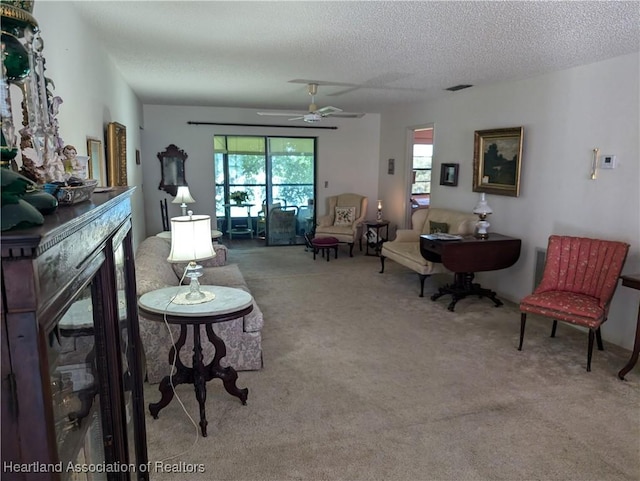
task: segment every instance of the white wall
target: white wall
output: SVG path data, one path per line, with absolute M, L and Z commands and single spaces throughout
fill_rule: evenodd
M 405 181 L 409 165 L 406 143 L 407 129 L 415 125 L 434 123 L 434 163 L 431 205 L 471 211 L 480 194 L 472 192 L 474 130 L 523 126 L 524 134 L 520 198 L 487 194 L 487 199 L 494 212 L 489 219 L 493 231 L 521 238 L 523 242 L 520 260 L 510 269 L 478 275 L 478 279 L 506 298 L 516 301 L 533 291 L 535 248 L 545 249 L 550 234 L 578 235 L 623 241 L 632 244 L 623 273 L 640 273 L 640 186 L 639 55 L 635 53 L 601 62 L 520 81 L 477 87 L 455 93 L 442 100 L 398 108 L 383 115 L 381 131 L 380 195 L 385 201 L 387 216 L 399 223 L 403 222 L 406 208 Z M 619 287 L 614 297 L 608 320 L 602 329 L 604 339 L 628 348 L 633 345 L 639 293 L 625 287 Z M 599 170 L 597 180 L 589 180 L 593 149 L 597 147 L 604 154 L 617 154 L 619 165 L 615 170 Z M 438 186 L 441 163 L 460 163 L 458 187 Z M 396 158 L 396 176 L 386 175 L 387 158 Z M 514 318 L 514 340 L 518 322 Z
M 380 115 L 368 114 L 360 119 L 324 119 L 319 126 L 338 126 L 337 130 L 205 125 L 188 125 L 188 121 L 264 124 L 279 125 L 288 124 L 286 117 L 259 117 L 253 109 L 149 105 L 143 105 L 144 127 L 141 135 L 142 149 L 143 186 L 147 228 L 147 235 L 152 235 L 162 230 L 159 202 L 166 197 L 168 201 L 169 217 L 180 214 L 180 206 L 171 204 L 172 197 L 158 188 L 161 175 L 160 164 L 156 154 L 165 150 L 170 143 L 185 151 L 188 156 L 185 166 L 185 176 L 196 203 L 188 205 L 195 213 L 211 215 L 215 219 L 213 148 L 213 135 L 264 135 L 317 137 L 317 169 L 318 189 L 317 196 L 318 214 L 324 214 L 325 197 L 345 192 L 361 193 L 370 199 L 369 216 L 375 216 L 375 201 L 378 189 L 378 178 Z
M 109 122 L 115 121 L 127 126 L 127 176 L 129 186 L 139 186 L 142 182 L 141 168 L 135 164 L 135 151 L 140 145 L 139 127 L 141 122 L 142 110 L 141 104 L 83 20 L 79 18 L 72 4 L 65 2 L 41 2 L 35 2 L 33 14 L 39 24 L 44 42 L 43 54 L 46 60 L 46 74 L 55 84 L 54 94 L 63 98 L 58 117 L 60 128 L 60 135 L 64 142 L 75 146 L 79 154 L 86 155 L 86 138 L 91 137 L 100 139 L 105 147 L 105 129 Z M 134 247 L 142 240 L 145 232 L 142 193 L 138 187 L 132 198 L 132 208 Z

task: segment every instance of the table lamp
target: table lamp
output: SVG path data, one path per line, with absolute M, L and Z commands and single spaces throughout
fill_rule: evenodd
M 382 202 L 383 201 L 379 200 L 377 202 L 377 216 L 376 218 L 377 222 L 381 222 L 383 220 L 382 211 Z
M 172 203 L 181 204 L 180 206 L 182 210 L 182 216 L 187 216 L 187 203 L 195 203 L 195 201 L 191 195 L 188 186 L 184 186 L 179 186 L 177 191 L 176 196 L 172 202 Z
M 485 193 L 481 193 L 481 197 L 479 201 L 473 210 L 473 213 L 479 215 L 479 220 L 476 224 L 476 237 L 481 239 L 485 239 L 489 237 L 487 230 L 490 225 L 490 223 L 486 220 L 487 216 L 493 212 L 489 206 L 487 202 L 485 197 Z
M 188 262 L 185 275 L 191 280 L 188 292 L 180 294 L 172 301 L 177 304 L 196 304 L 211 301 L 216 297 L 213 293 L 201 291 L 198 279 L 202 274 L 202 266 L 197 264 L 196 261 L 212 258 L 216 256 L 211 239 L 211 218 L 207 215 L 193 215 L 192 211 L 188 211 L 188 215 L 171 218 L 171 250 L 167 260 L 172 263 Z

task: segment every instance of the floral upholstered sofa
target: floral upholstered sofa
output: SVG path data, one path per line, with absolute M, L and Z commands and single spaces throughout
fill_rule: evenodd
M 261 330 L 263 326 L 263 315 L 255 300 L 253 311 L 244 317 L 213 325 L 213 330 L 226 343 L 227 355 L 221 361 L 222 366 L 231 366 L 237 370 L 258 370 L 262 368 Z M 169 240 L 156 236 L 150 236 L 139 245 L 135 255 L 137 294 L 138 298 L 145 293 L 161 288 L 178 285 L 183 273 L 184 264 L 172 264 L 167 261 L 171 246 Z M 148 383 L 158 383 L 169 373 L 169 353 L 172 343 L 166 324 L 148 319 L 140 312 L 140 332 L 146 360 L 146 372 Z M 202 285 L 217 285 L 237 288 L 250 292 L 237 264 L 227 264 L 227 247 L 215 243 L 216 258 L 199 262 L 203 267 L 203 275 L 199 280 Z M 185 345 L 180 352 L 180 358 L 186 366 L 192 366 L 193 345 L 190 327 Z M 206 364 L 212 359 L 215 349 L 207 340 L 203 325 L 201 334 L 204 359 Z M 174 341 L 178 339 L 180 326 L 170 325 Z

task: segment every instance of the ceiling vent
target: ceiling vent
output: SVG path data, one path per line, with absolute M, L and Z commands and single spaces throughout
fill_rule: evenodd
M 460 85 L 453 86 L 445 89 L 445 90 L 453 92 L 469 88 L 473 86 L 474 85 L 464 84 L 458 84 Z

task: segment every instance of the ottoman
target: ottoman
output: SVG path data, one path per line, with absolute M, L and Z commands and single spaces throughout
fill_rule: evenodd
M 316 254 L 320 251 L 323 257 L 325 256 L 328 263 L 330 259 L 330 250 L 334 249 L 335 253 L 335 257 L 337 260 L 338 250 L 338 239 L 334 237 L 317 237 L 310 240 L 313 248 L 313 259 L 316 260 Z

